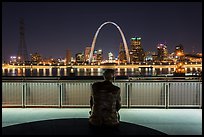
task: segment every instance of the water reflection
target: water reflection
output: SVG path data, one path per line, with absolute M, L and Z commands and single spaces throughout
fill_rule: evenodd
M 10 68 L 6 69 L 2 69 L 2 76 L 69 76 L 71 72 L 72 73 L 73 73 L 77 76 L 102 76 L 103 70 L 104 69 L 98 68 L 95 69 L 91 68 L 90 69 L 84 68 L 80 69 L 60 68 L 54 68 L 44 69 L 46 68 L 41 69 L 37 68 L 38 69 L 28 68 L 19 68 L 17 69 L 13 68 Z M 128 68 L 130 69 L 124 68 L 125 69 L 117 68 L 115 71 L 116 76 L 136 76 L 140 75 L 145 76 L 155 76 L 160 75 L 173 74 L 173 73 L 175 70 L 175 68 L 153 68 L 149 67 L 151 68 Z M 195 68 L 185 68 L 186 73 L 193 73 L 202 69 L 197 67 Z

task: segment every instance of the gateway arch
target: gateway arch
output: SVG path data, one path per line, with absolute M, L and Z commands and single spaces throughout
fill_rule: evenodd
M 102 27 L 106 25 L 107 24 L 111 24 L 115 26 L 116 26 L 120 33 L 122 38 L 126 54 L 127 62 L 130 63 L 130 59 L 129 52 L 127 45 L 127 43 L 124 35 L 122 31 L 119 26 L 115 23 L 110 21 L 106 21 L 108 22 L 103 23 L 98 29 L 95 34 L 94 38 L 92 42 L 91 50 L 89 58 L 89 65 L 92 61 L 93 53 L 96 41 L 98 34 Z

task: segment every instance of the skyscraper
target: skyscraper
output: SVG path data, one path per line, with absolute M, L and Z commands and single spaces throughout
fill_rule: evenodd
M 112 52 L 109 52 L 108 55 L 108 59 L 109 63 L 112 63 L 114 60 L 114 56 Z
M 127 61 L 125 52 L 124 48 L 123 43 L 120 43 L 119 52 L 118 59 L 120 62 L 121 63 L 125 63 Z
M 77 53 L 76 55 L 75 53 L 76 63 L 83 63 L 84 61 L 84 54 L 82 53 Z
M 32 64 L 36 64 L 42 61 L 42 58 L 40 54 L 39 53 L 36 53 L 32 54 L 31 58 L 31 62 Z
M 84 55 L 85 62 L 88 62 L 89 60 L 90 53 L 91 51 L 91 47 L 86 46 L 88 47 L 85 48 Z
M 175 49 L 174 54 L 175 52 L 175 58 L 181 61 L 184 60 L 184 49 L 182 44 L 180 44 L 176 46 Z
M 66 64 L 69 64 L 71 61 L 71 52 L 68 48 L 66 51 Z
M 131 38 L 131 45 L 130 58 L 131 62 L 143 62 L 144 60 L 145 54 L 141 44 L 141 38 L 139 37 L 133 37 L 135 38 Z
M 156 60 L 155 57 L 156 59 L 156 53 L 151 51 L 146 51 L 145 54 L 145 61 L 150 62 L 152 62 Z
M 95 63 L 101 63 L 103 59 L 102 54 L 103 56 L 103 52 L 102 49 L 98 49 L 100 50 L 94 50 L 92 58 L 92 62 Z
M 176 46 L 175 49 L 175 53 L 176 55 L 180 53 L 184 54 L 182 53 L 184 53 L 184 49 L 182 44 L 180 44 Z
M 102 57 L 103 54 L 102 49 L 98 49 L 100 50 L 97 50 L 97 62 L 101 62 L 103 58 Z
M 164 61 L 168 59 L 168 54 L 167 45 L 162 43 L 159 43 L 157 46 L 157 52 L 158 50 L 157 59 L 159 61 Z

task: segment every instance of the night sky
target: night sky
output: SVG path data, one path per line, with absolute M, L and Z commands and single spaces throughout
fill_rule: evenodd
M 19 18 L 23 16 L 25 25 L 25 38 L 28 54 L 37 52 L 44 57 L 52 57 L 56 58 L 61 57 L 65 57 L 66 49 L 70 49 L 73 57 L 77 52 L 83 52 L 86 46 L 91 46 L 93 38 L 99 26 L 106 21 L 112 21 L 119 25 L 125 35 L 128 46 L 130 50 L 130 37 L 141 37 L 144 51 L 157 51 L 156 47 L 158 43 L 166 43 L 169 52 L 173 52 L 176 45 L 182 44 L 184 47 L 184 52 L 192 53 L 193 48 L 195 52 L 202 52 L 202 2 L 173 2 L 175 3 L 165 2 L 162 3 L 158 2 L 146 2 L 142 3 L 136 2 L 108 2 L 104 3 L 100 2 L 77 2 L 73 3 L 69 2 L 64 3 L 60 2 L 49 3 L 47 2 L 4 2 L 2 5 L 2 60 L 8 60 L 10 56 L 17 55 L 18 47 L 20 42 L 19 25 Z M 103 49 L 105 59 L 109 51 L 117 55 L 119 50 L 119 45 L 122 40 L 119 32 L 115 26 L 108 24 L 103 27 L 100 32 L 97 39 L 95 49 Z

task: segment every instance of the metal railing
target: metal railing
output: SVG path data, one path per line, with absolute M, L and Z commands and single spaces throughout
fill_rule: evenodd
M 91 86 L 94 81 L 92 80 L 85 81 L 81 80 L 14 80 L 16 81 L 8 80 L 2 80 L 2 107 L 89 107 L 89 101 L 91 90 Z M 121 88 L 121 95 L 122 107 L 128 107 L 126 108 L 137 107 L 160 107 L 164 108 L 179 107 L 202 107 L 202 81 L 190 80 L 179 80 L 175 81 L 167 80 L 138 80 L 134 81 L 124 80 L 118 80 L 113 83 Z

